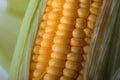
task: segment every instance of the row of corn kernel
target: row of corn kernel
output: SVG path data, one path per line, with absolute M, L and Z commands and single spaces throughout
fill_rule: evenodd
M 44 78 L 46 80 L 64 80 L 60 78 L 64 73 L 67 73 L 66 70 L 63 71 L 65 65 L 66 55 L 66 54 L 70 52 L 70 44 L 69 44 L 71 36 L 71 32 L 74 27 L 74 23 L 75 19 L 74 15 L 71 14 L 74 14 L 76 7 L 76 3 L 74 4 L 70 2 L 68 1 L 70 0 L 66 0 L 66 1 L 63 8 L 62 15 L 63 15 L 60 20 L 60 24 L 58 25 L 58 29 L 56 33 L 56 35 L 54 39 L 54 43 L 52 47 L 53 52 L 52 52 L 51 56 L 51 60 L 49 62 L 49 66 L 47 70 L 47 73 Z M 72 2 L 74 2 L 73 0 Z

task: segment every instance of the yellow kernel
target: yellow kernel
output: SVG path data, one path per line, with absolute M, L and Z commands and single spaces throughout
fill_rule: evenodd
M 77 62 L 81 62 L 82 60 L 82 56 L 80 54 L 70 53 L 67 55 L 67 60 L 69 60 Z
M 50 12 L 52 9 L 52 7 L 46 7 L 45 11 L 48 12 Z
M 71 17 L 76 17 L 77 15 L 77 13 L 73 10 L 69 10 L 65 9 L 67 10 L 64 9 L 62 13 L 64 16 Z
M 54 20 L 58 20 L 60 16 L 59 13 L 55 12 L 54 13 L 53 11 L 49 13 L 48 18 L 49 19 Z
M 48 20 L 47 23 L 48 26 L 57 26 L 59 22 L 59 20 L 54 20 L 56 21 L 52 20 Z
M 45 39 L 41 41 L 41 46 L 46 47 L 52 47 L 50 46 L 54 43 L 52 42 L 54 41 Z
M 33 50 L 33 51 L 35 54 L 39 54 L 39 52 L 40 46 L 35 46 Z
M 37 62 L 38 55 L 34 55 L 36 54 L 32 55 L 32 60 L 36 62 Z
M 44 80 L 58 80 L 59 78 L 59 77 L 51 74 L 47 74 L 44 76 Z
M 81 67 L 81 64 L 77 62 L 68 60 L 69 61 L 66 61 L 65 67 L 69 69 L 76 70 L 74 71 L 79 71 Z
M 77 8 L 77 7 L 76 3 L 66 2 L 64 5 L 64 9 L 68 9 L 73 10 L 75 11 Z
M 86 20 L 81 18 L 77 18 L 76 21 L 76 27 L 82 29 L 86 27 L 87 23 L 87 21 Z
M 47 20 L 48 18 L 48 13 L 45 13 L 43 16 L 43 20 Z
M 64 0 L 54 0 L 52 3 L 52 7 L 55 8 L 63 8 Z
M 65 54 L 57 53 L 58 52 L 54 52 L 51 54 L 51 58 L 59 59 L 64 60 L 66 59 L 66 55 Z
M 42 39 L 43 38 L 39 37 L 37 38 L 36 39 L 35 44 L 37 45 L 41 45 L 40 44 L 42 40 Z
M 91 0 L 80 0 L 80 2 L 86 4 L 90 4 L 91 2 Z
M 57 27 L 55 26 L 48 26 L 47 28 L 46 26 L 45 32 L 50 33 L 55 33 Z
M 42 55 L 38 56 L 37 60 L 41 62 L 49 62 L 47 61 L 51 58 L 47 55 Z
M 61 44 L 66 45 L 64 44 L 69 44 L 70 39 L 69 41 L 69 39 L 64 39 L 64 38 L 60 36 L 56 36 L 54 39 L 54 43 L 57 44 Z
M 39 51 L 39 52 L 41 55 L 45 55 L 48 54 L 46 55 L 50 54 L 51 50 L 50 48 L 45 47 L 41 47 Z
M 71 48 L 71 52 L 78 54 L 83 54 L 83 49 L 80 47 L 76 46 L 72 46 Z
M 44 73 L 44 70 L 35 70 L 33 73 L 33 77 L 39 78 L 40 79 Z
M 83 48 L 84 52 L 86 53 L 90 52 L 89 51 L 90 46 L 88 45 L 84 47 Z
M 63 16 L 60 20 L 61 23 L 74 25 L 75 21 L 73 18 L 65 16 Z
M 74 79 L 76 79 L 77 75 L 78 77 L 78 72 L 75 71 L 70 69 L 64 69 L 63 73 L 64 75 Z
M 85 28 L 84 31 L 87 37 L 92 37 L 92 35 L 93 31 L 91 29 L 87 28 Z
M 94 29 L 95 26 L 95 22 L 92 21 L 88 21 L 88 26 L 90 29 Z
M 91 13 L 97 15 L 99 15 L 99 11 L 100 13 L 99 9 L 95 8 L 96 7 L 91 7 L 90 10 Z
M 70 51 L 70 46 L 69 45 L 65 45 L 55 44 L 52 46 L 52 49 L 53 51 L 61 53 L 66 54 Z
M 87 37 L 86 36 L 85 40 L 87 44 L 90 44 L 91 40 L 91 38 Z
M 78 28 L 77 28 L 75 29 L 74 29 L 72 33 L 73 37 L 79 38 L 83 38 L 81 39 L 85 38 L 85 34 L 83 30 Z
M 74 80 L 72 78 L 65 76 L 63 76 L 59 79 L 62 80 Z
M 47 26 L 47 22 L 46 21 L 42 21 L 40 25 L 40 28 L 45 28 Z
M 71 37 L 71 32 L 66 31 L 62 30 L 58 30 L 56 33 L 57 36 L 66 37 Z
M 44 33 L 43 38 L 44 39 L 48 39 L 48 40 L 52 39 L 55 35 L 56 34 Z
M 54 0 L 48 0 L 47 3 L 47 5 L 51 5 L 53 1 Z
M 82 47 L 83 46 L 86 44 L 84 40 L 82 39 L 76 38 L 72 38 L 71 41 L 71 45 L 76 46 Z
M 59 30 L 72 31 L 74 27 L 73 25 L 65 24 L 59 24 L 58 27 Z
M 86 8 L 89 9 L 90 5 L 91 4 L 80 4 L 81 9 L 82 8 Z
M 42 71 L 46 69 L 47 64 L 43 63 L 45 62 L 41 62 L 36 64 L 36 69 L 41 70 L 42 70 Z
M 100 8 L 101 7 L 101 3 L 97 2 L 93 2 L 91 6 L 96 8 Z
M 64 68 L 65 62 L 64 60 L 56 59 L 54 58 L 50 60 L 49 63 L 50 66 L 61 68 Z
M 84 8 L 79 8 L 78 11 L 78 16 L 82 18 L 86 18 L 85 19 L 89 16 L 89 10 Z
M 63 70 L 64 69 L 60 68 L 49 66 L 46 71 L 48 74 L 52 74 L 58 76 L 62 76 Z
M 91 14 L 88 18 L 89 22 L 90 21 L 96 22 L 97 20 L 97 16 L 93 14 Z

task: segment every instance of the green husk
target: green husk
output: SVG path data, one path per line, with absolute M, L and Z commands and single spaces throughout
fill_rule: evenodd
M 21 20 L 18 18 L 5 12 L 0 12 L 0 64 L 8 73 L 10 65 L 10 64 L 12 57 L 16 42 L 18 34 L 20 28 Z
M 29 4 L 28 8 L 23 21 L 20 31 L 17 43 L 16 48 L 14 52 L 14 56 L 13 57 L 11 66 L 9 76 L 9 80 L 28 80 L 29 76 L 29 66 L 31 54 L 32 48 L 34 41 L 34 40 L 36 36 L 35 36 L 37 32 L 38 27 L 45 9 L 46 3 L 47 0 L 31 0 Z
M 85 77 L 84 75 L 85 80 L 112 80 L 112 78 L 114 75 L 116 71 L 120 66 L 120 61 L 119 63 L 120 55 L 120 42 L 119 38 L 120 34 L 120 16 L 120 0 L 109 0 L 109 2 L 106 0 L 104 0 L 103 5 L 101 11 L 102 12 L 99 17 L 98 22 L 97 22 L 95 31 L 93 35 L 93 38 L 91 44 L 91 48 L 87 59 L 87 63 L 85 73 Z

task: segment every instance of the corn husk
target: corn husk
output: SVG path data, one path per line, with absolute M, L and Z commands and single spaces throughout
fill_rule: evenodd
M 36 38 L 35 34 L 36 35 L 39 24 L 39 23 L 41 20 L 42 16 L 44 12 L 44 9 L 46 5 L 46 0 L 30 0 L 30 2 L 26 13 L 21 27 L 17 43 L 16 48 L 14 52 L 14 54 L 11 65 L 9 76 L 9 80 L 28 80 L 29 76 L 28 77 L 29 73 L 29 66 L 31 54 L 32 48 L 34 42 L 35 36 Z
M 119 80 L 114 78 L 112 77 L 114 76 L 116 71 L 120 66 L 120 61 L 119 63 L 120 55 L 120 43 L 119 45 L 120 41 L 119 39 L 120 33 L 119 35 L 120 29 L 119 25 L 120 23 L 120 0 L 109 0 L 109 3 L 108 0 L 104 0 L 103 5 L 101 11 L 101 13 L 97 22 L 95 31 L 93 35 L 93 38 L 91 43 L 91 47 L 90 51 L 88 55 L 86 67 L 85 72 L 85 77 L 84 75 L 85 80 L 115 80 Z

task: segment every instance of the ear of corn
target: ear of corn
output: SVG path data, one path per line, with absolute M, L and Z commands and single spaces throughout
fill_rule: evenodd
M 21 32 L 18 39 L 18 43 L 16 48 L 15 53 L 11 67 L 10 76 L 9 80 L 87 80 L 86 76 L 89 76 L 88 72 L 86 75 L 87 70 L 88 69 L 89 72 L 89 66 L 88 64 L 86 70 L 85 66 L 86 68 L 86 62 L 92 55 L 88 53 L 90 52 L 92 53 L 90 46 L 92 47 L 93 42 L 96 37 L 94 32 L 99 31 L 98 25 L 96 25 L 97 20 L 99 19 L 98 17 L 101 12 L 101 8 L 102 4 L 106 0 L 41 0 L 33 1 L 31 0 L 29 7 L 22 25 Z M 98 43 L 94 42 L 94 44 L 100 44 Z M 18 61 L 17 58 L 21 58 Z M 14 69 L 18 70 L 16 71 L 12 70 Z M 97 23 L 99 24 L 101 21 Z M 93 39 L 91 42 L 92 37 Z M 93 30 L 96 29 L 95 31 Z

